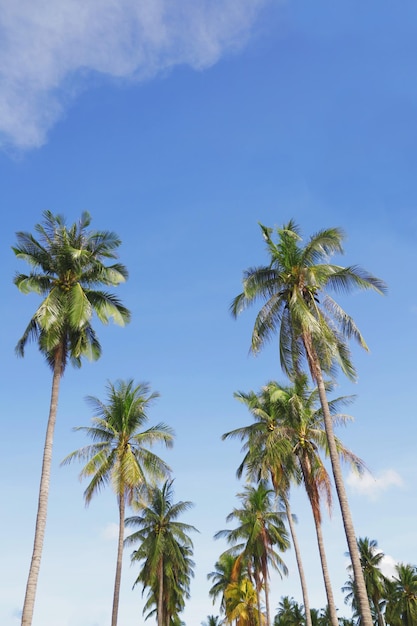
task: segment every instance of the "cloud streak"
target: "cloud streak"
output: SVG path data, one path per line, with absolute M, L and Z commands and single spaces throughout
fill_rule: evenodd
M 239 49 L 248 41 L 260 11 L 270 0 L 183 0 L 176 2 L 169 0 L 64 0 L 21 0 L 17 2 L 3 2 L 0 20 L 0 138 L 2 147 L 8 144 L 23 149 L 39 147 L 46 141 L 48 131 L 61 117 L 79 91 L 86 87 L 91 76 L 97 74 L 120 79 L 143 80 L 182 63 L 197 69 L 204 69 L 216 63 L 225 53 Z
M 347 481 L 348 485 L 357 493 L 367 496 L 374 501 L 385 491 L 393 487 L 403 487 L 403 481 L 400 475 L 395 471 L 390 468 L 379 473 L 377 477 L 367 472 L 360 476 L 356 474 L 352 473 L 348 476 Z

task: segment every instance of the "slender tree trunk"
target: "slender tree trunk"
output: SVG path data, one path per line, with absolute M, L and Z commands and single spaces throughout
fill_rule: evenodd
M 312 378 L 316 381 L 322 408 L 332 469 L 343 521 L 344 528 L 351 560 L 357 594 L 362 626 L 373 626 L 373 622 L 364 578 L 360 560 L 356 537 L 342 474 L 339 456 L 337 450 L 334 435 L 332 418 L 330 412 L 320 362 L 312 344 L 308 337 L 303 337 L 303 342 L 305 347 Z
M 333 626 L 339 626 L 339 623 L 337 615 L 333 593 L 331 583 L 327 562 L 322 532 L 321 522 L 318 518 L 316 513 L 313 508 L 313 516 L 315 524 L 317 539 L 324 582 L 330 618 Z
M 160 562 L 158 567 L 159 581 L 159 591 L 157 609 L 157 618 L 158 626 L 166 626 L 164 622 L 165 622 L 164 617 L 164 610 L 163 595 L 164 591 L 163 580 L 163 559 L 161 556 Z
M 385 626 L 385 621 L 383 613 L 381 611 L 379 604 L 378 598 L 374 598 L 376 599 L 373 599 L 373 602 L 377 616 L 378 622 L 378 626 Z
M 269 601 L 269 594 L 268 573 L 267 566 L 265 565 L 263 569 L 264 587 L 265 600 L 266 616 L 266 626 L 271 626 L 270 612 Z M 263 623 L 260 620 L 259 624 Z
M 260 590 L 261 586 L 260 584 L 259 575 L 256 567 L 255 566 L 254 579 L 255 587 L 257 600 L 257 604 L 258 620 L 260 626 L 262 623 L 261 599 L 260 594 Z
M 320 503 L 320 497 L 317 486 L 316 478 L 309 458 L 303 454 L 300 454 L 299 459 L 305 487 L 312 511 L 315 527 L 320 559 L 327 600 L 329 616 L 332 626 L 340 626 L 337 615 L 328 567 L 322 531 Z
M 301 557 L 301 554 L 295 529 L 295 525 L 292 516 L 289 501 L 286 495 L 282 495 L 283 501 L 286 509 L 286 513 L 291 535 L 295 553 L 296 559 L 302 591 L 305 614 L 306 622 L 306 626 L 312 626 L 312 622 L 309 601 L 307 587 L 304 570 Z
M 119 495 L 119 526 L 118 543 L 116 567 L 113 602 L 111 626 L 117 626 L 121 579 L 122 568 L 123 552 L 124 530 L 125 508 L 125 501 L 124 492 Z
M 28 576 L 25 596 L 22 614 L 21 626 L 31 626 L 33 617 L 37 586 L 42 554 L 46 526 L 52 458 L 53 440 L 57 413 L 60 381 L 62 374 L 62 348 L 59 348 L 55 358 L 53 374 L 50 407 L 45 439 L 39 492 L 37 513 L 32 557 Z

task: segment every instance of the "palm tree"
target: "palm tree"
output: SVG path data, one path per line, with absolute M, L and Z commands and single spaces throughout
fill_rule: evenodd
M 303 607 L 300 605 L 292 598 L 286 596 L 281 598 L 276 615 L 274 619 L 274 626 L 304 626 L 306 621 Z
M 333 626 L 338 626 L 338 621 L 328 567 L 321 527 L 321 513 L 320 506 L 321 494 L 325 497 L 329 510 L 331 509 L 331 488 L 330 479 L 319 452 L 322 448 L 327 455 L 327 441 L 323 423 L 322 412 L 319 406 L 317 389 L 309 390 L 306 375 L 298 375 L 292 385 L 286 386 L 271 382 L 263 388 L 259 394 L 252 392 L 247 395 L 240 393 L 237 397 L 247 404 L 257 421 L 253 425 L 227 433 L 224 437 L 237 436 L 247 438 L 249 451 L 243 463 L 255 470 L 254 460 L 267 456 L 275 458 L 275 465 L 284 452 L 295 458 L 286 460 L 286 466 L 291 466 L 295 477 L 294 459 L 298 465 L 299 472 L 306 490 L 312 510 L 329 608 Z M 336 438 L 337 451 L 341 457 L 352 464 L 355 469 L 362 470 L 362 462 Z M 348 416 L 335 413 L 339 405 L 349 402 L 351 398 L 338 398 L 328 403 L 334 420 L 344 424 Z M 326 382 L 326 391 L 331 390 L 332 385 Z M 265 434 L 265 424 L 268 432 Z
M 371 540 L 367 537 L 364 538 L 359 538 L 357 542 L 359 551 L 361 564 L 364 575 L 368 596 L 372 607 L 377 617 L 377 622 L 379 626 L 385 626 L 385 622 L 382 610 L 382 606 L 386 590 L 386 579 L 379 568 L 384 555 L 378 548 L 377 540 Z M 350 565 L 348 571 L 352 570 Z M 355 595 L 350 596 L 354 599 Z
M 325 499 L 330 512 L 332 504 L 331 482 L 323 461 L 320 456 L 320 449 L 328 454 L 327 438 L 323 424 L 322 412 L 318 405 L 318 392 L 317 388 L 310 390 L 307 385 L 307 377 L 299 374 L 295 379 L 293 385 L 285 387 L 275 383 L 268 384 L 268 391 L 271 395 L 272 400 L 280 404 L 282 417 L 281 428 L 282 436 L 290 441 L 293 451 L 299 463 L 305 489 L 312 509 L 328 605 L 329 615 L 333 626 L 339 626 L 327 561 L 322 531 L 321 502 L 322 495 Z M 354 469 L 361 471 L 364 464 L 335 437 L 335 441 L 338 454 L 342 459 L 350 463 Z M 348 402 L 349 398 L 338 398 L 328 403 L 332 418 L 334 422 L 345 423 L 347 416 L 334 413 L 340 404 Z M 330 391 L 333 385 L 326 383 L 326 391 Z
M 235 508 L 226 518 L 228 522 L 236 519 L 240 524 L 235 530 L 223 530 L 216 533 L 215 538 L 225 537 L 232 546 L 232 551 L 235 552 L 241 549 L 242 561 L 248 563 L 249 574 L 253 576 L 257 594 L 263 586 L 265 595 L 266 623 L 270 626 L 269 597 L 269 564 L 282 575 L 287 575 L 288 571 L 282 559 L 273 547 L 277 546 L 280 551 L 284 551 L 289 547 L 289 543 L 286 530 L 280 513 L 273 511 L 271 496 L 273 490 L 268 488 L 264 481 L 260 481 L 257 487 L 247 486 L 242 494 L 237 494 L 244 506 L 240 509 Z M 260 602 L 258 597 L 258 608 L 260 612 Z M 259 613 L 259 624 L 262 618 Z M 238 540 L 244 542 L 237 545 Z
M 393 579 L 388 584 L 388 601 L 386 609 L 386 622 L 392 626 L 417 626 L 417 567 L 409 564 L 400 563 L 396 565 L 396 574 Z
M 349 574 L 349 577 L 341 589 L 342 593 L 346 594 L 344 599 L 344 603 L 350 606 L 352 610 L 354 622 L 356 626 L 360 626 L 361 622 L 360 616 L 358 612 L 358 606 L 357 595 L 354 582 L 353 576 Z M 372 612 L 372 606 L 371 609 Z
M 259 395 L 252 391 L 248 393 L 238 392 L 234 394 L 235 398 L 245 404 L 255 419 L 254 423 L 246 427 L 240 428 L 223 435 L 222 439 L 236 437 L 245 442 L 242 450 L 246 454 L 237 471 L 237 475 L 240 479 L 245 469 L 249 480 L 256 481 L 270 477 L 277 497 L 282 500 L 285 510 L 296 558 L 306 615 L 306 626 L 312 626 L 306 580 L 295 525 L 295 518 L 291 511 L 289 495 L 291 481 L 299 483 L 301 479 L 295 461 L 291 444 L 287 438 L 283 438 L 277 426 L 277 422 L 281 419 L 281 407 L 275 402 L 271 402 L 271 398 L 265 387 L 265 392 Z
M 354 337 L 365 350 L 367 346 L 353 319 L 327 293 L 327 289 L 344 292 L 351 288 L 372 289 L 382 294 L 386 287 L 382 281 L 356 266 L 345 267 L 329 263 L 329 256 L 343 252 L 343 232 L 337 228 L 322 230 L 312 236 L 304 247 L 300 244 L 301 238 L 298 226 L 292 220 L 281 229 L 277 229 L 277 244 L 271 237 L 273 230 L 260 224 L 270 258 L 268 266 L 250 268 L 244 273 L 243 292 L 234 299 L 231 306 L 231 312 L 235 317 L 248 306 L 261 299 L 264 303 L 256 318 L 252 335 L 251 349 L 255 353 L 278 331 L 281 366 L 290 377 L 301 370 L 301 359 L 306 360 L 312 379 L 317 385 L 322 407 L 332 469 L 357 589 L 360 612 L 365 626 L 372 626 L 372 619 L 356 542 L 356 538 L 333 431 L 333 426 L 325 388 L 324 373 L 332 372 L 337 364 L 350 379 L 355 379 L 355 369 L 350 357 L 347 340 Z
M 259 597 L 251 581 L 247 578 L 243 578 L 241 581 L 233 583 L 227 587 L 225 592 L 226 604 L 226 621 L 230 624 L 235 621 L 236 626 L 262 626 L 263 622 L 261 608 L 259 604 Z
M 17 245 L 12 248 L 17 258 L 25 261 L 32 267 L 29 274 L 18 273 L 13 281 L 21 292 L 40 294 L 43 299 L 30 321 L 16 347 L 18 356 L 24 356 L 25 348 L 29 340 L 36 340 L 39 348 L 53 372 L 50 405 L 43 456 L 33 550 L 27 583 L 22 616 L 22 626 L 30 626 L 32 621 L 46 525 L 51 468 L 53 440 L 57 412 L 60 382 L 68 361 L 77 367 L 81 366 L 82 356 L 97 360 L 101 353 L 101 347 L 91 323 L 94 313 L 103 324 L 112 319 L 121 326 L 129 321 L 130 313 L 113 294 L 96 288 L 102 286 L 116 286 L 127 279 L 127 269 L 118 262 L 106 266 L 106 260 L 118 258 L 116 251 L 121 242 L 114 232 L 102 231 L 88 231 L 92 219 L 87 212 L 83 213 L 79 222 L 67 228 L 63 216 L 44 211 L 43 222 L 34 226 L 39 239 L 27 232 L 17 232 Z
M 222 621 L 220 617 L 212 615 L 208 615 L 206 619 L 206 620 L 201 623 L 201 626 L 220 626 L 222 625 Z
M 185 604 L 185 600 L 190 598 L 190 580 L 193 575 L 194 562 L 191 559 L 192 549 L 184 546 L 179 546 L 179 552 L 183 558 L 180 560 L 171 561 L 169 555 L 165 558 L 164 565 L 164 571 L 162 572 L 163 582 L 162 607 L 162 621 L 170 626 L 184 626 L 179 615 L 184 610 Z M 146 563 L 144 567 L 137 578 L 135 585 L 143 582 L 143 592 L 148 584 L 148 596 L 143 611 L 146 620 L 151 617 L 158 617 L 161 613 L 158 609 L 159 604 L 159 589 L 160 585 L 156 577 L 152 578 L 150 569 Z M 146 559 L 145 553 L 142 559 Z
M 126 539 L 124 544 L 131 545 L 139 542 L 139 546 L 132 554 L 132 562 L 142 562 L 142 569 L 135 584 L 141 582 L 144 589 L 149 588 L 149 601 L 146 606 L 156 605 L 158 626 L 169 626 L 173 617 L 177 615 L 184 608 L 184 597 L 189 597 L 189 584 L 194 565 L 191 559 L 193 545 L 188 533 L 197 529 L 190 525 L 177 521 L 178 517 L 184 513 L 191 507 L 193 503 L 187 501 L 173 502 L 172 480 L 165 482 L 161 488 L 155 487 L 151 489 L 148 503 L 134 503 L 140 510 L 140 515 L 133 516 L 126 519 L 126 525 L 140 528 Z
M 228 552 L 223 552 L 215 564 L 215 570 L 211 572 L 207 575 L 208 580 L 212 580 L 213 584 L 209 591 L 209 595 L 213 600 L 213 605 L 220 595 L 221 596 L 220 611 L 225 612 L 226 607 L 225 592 L 228 586 L 233 583 L 238 582 L 247 573 L 242 571 L 241 562 L 240 558 Z
M 116 626 L 118 611 L 122 565 L 125 511 L 126 504 L 130 505 L 137 490 L 147 484 L 149 479 L 153 480 L 163 478 L 169 471 L 169 466 L 148 448 L 154 444 L 162 442 L 168 447 L 172 447 L 173 431 L 162 422 L 143 431 L 144 424 L 148 421 L 147 409 L 154 399 L 158 397 L 157 393 L 151 393 L 148 383 L 140 383 L 135 385 L 133 380 L 107 383 L 107 402 L 105 403 L 94 397 L 87 398 L 96 415 L 92 420 L 93 425 L 89 427 L 75 427 L 75 431 L 83 431 L 94 443 L 72 452 L 61 462 L 66 465 L 74 460 L 87 461 L 80 474 L 80 478 L 91 478 L 84 493 L 87 506 L 94 495 L 110 482 L 117 497 L 119 512 L 119 532 L 112 615 L 112 626 Z

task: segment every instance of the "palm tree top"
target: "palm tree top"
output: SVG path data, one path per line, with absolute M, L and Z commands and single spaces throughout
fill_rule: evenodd
M 339 228 L 323 229 L 312 235 L 306 244 L 302 245 L 301 231 L 293 219 L 281 228 L 276 228 L 276 239 L 272 238 L 275 230 L 260 224 L 270 260 L 268 265 L 248 268 L 243 274 L 243 290 L 232 302 L 230 308 L 232 315 L 236 317 L 249 306 L 260 300 L 264 303 L 256 318 L 251 340 L 251 351 L 256 353 L 277 333 L 279 334 L 281 363 L 286 373 L 290 375 L 296 370 L 300 371 L 299 363 L 302 353 L 308 360 L 309 356 L 304 354 L 307 344 L 312 341 L 323 370 L 330 372 L 337 361 L 348 376 L 354 377 L 355 373 L 345 339 L 355 338 L 363 348 L 367 349 L 366 343 L 354 321 L 330 296 L 328 292 L 347 293 L 353 288 L 371 289 L 381 294 L 386 292 L 386 284 L 359 266 L 343 266 L 330 263 L 332 255 L 343 253 L 344 232 Z
M 157 443 L 162 443 L 170 449 L 173 445 L 174 431 L 162 422 L 144 429 L 148 419 L 147 408 L 160 395 L 156 392 L 151 393 L 148 383 L 136 383 L 132 379 L 125 381 L 107 382 L 107 402 L 103 402 L 97 398 L 90 396 L 86 398 L 95 411 L 96 416 L 92 418 L 92 426 L 77 426 L 74 431 L 83 431 L 94 442 L 69 454 L 60 464 L 67 464 L 76 459 L 86 463 L 79 477 L 91 479 L 84 493 L 87 505 L 93 496 L 110 482 L 116 494 L 125 496 L 129 504 L 138 490 L 148 483 L 165 477 L 170 471 L 169 466 L 148 448 Z
M 16 347 L 17 354 L 22 357 L 28 340 L 37 340 L 41 351 L 46 357 L 49 364 L 53 366 L 57 348 L 61 350 L 65 367 L 68 355 L 74 365 L 79 366 L 81 355 L 96 359 L 100 356 L 101 348 L 91 324 L 92 315 L 96 315 L 101 322 L 107 324 L 110 319 L 122 326 L 130 321 L 130 313 L 113 294 L 99 287 L 117 286 L 129 277 L 126 267 L 118 262 L 107 265 L 108 260 L 117 259 L 117 249 L 122 242 L 114 232 L 87 230 L 91 222 L 91 216 L 85 211 L 77 222 L 67 228 L 63 215 L 54 215 L 47 210 L 43 214 L 43 222 L 34 226 L 39 238 L 28 232 L 20 231 L 16 233 L 17 243 L 12 249 L 17 258 L 27 262 L 31 269 L 29 273 L 17 273 L 13 281 L 20 291 L 26 294 L 35 293 L 44 298 L 34 314 Z

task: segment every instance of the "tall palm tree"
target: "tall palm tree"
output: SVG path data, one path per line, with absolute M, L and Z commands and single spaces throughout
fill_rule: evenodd
M 378 549 L 378 544 L 376 540 L 372 540 L 367 537 L 363 538 L 358 538 L 358 546 L 361 564 L 364 575 L 368 596 L 377 618 L 378 626 L 385 626 L 385 622 L 381 604 L 383 602 L 386 591 L 386 579 L 381 570 L 380 565 L 385 553 Z M 352 569 L 349 564 L 348 570 L 350 573 Z
M 251 349 L 255 353 L 278 331 L 281 366 L 290 377 L 301 370 L 301 359 L 306 360 L 313 381 L 317 384 L 325 425 L 333 474 L 358 593 L 359 606 L 364 626 L 372 626 L 372 619 L 363 574 L 361 568 L 355 533 L 334 436 L 332 420 L 328 405 L 324 379 L 324 373 L 332 372 L 337 364 L 350 379 L 355 379 L 355 369 L 351 360 L 347 340 L 354 337 L 363 348 L 368 349 L 365 341 L 354 321 L 326 291 L 347 292 L 352 288 L 369 289 L 384 293 L 386 287 L 382 281 L 357 266 L 345 267 L 329 263 L 329 256 L 343 252 L 344 233 L 338 228 L 321 230 L 312 236 L 305 246 L 301 245 L 300 230 L 292 220 L 277 232 L 277 243 L 271 238 L 273 230 L 260 224 L 270 258 L 270 265 L 251 268 L 244 273 L 243 292 L 234 299 L 231 305 L 231 312 L 235 317 L 248 306 L 261 299 L 264 303 L 256 318 L 252 335 Z
M 178 517 L 187 511 L 193 504 L 187 501 L 173 502 L 173 480 L 165 481 L 161 488 L 155 487 L 150 490 L 149 502 L 134 504 L 140 508 L 140 514 L 126 519 L 126 526 L 140 528 L 125 539 L 125 545 L 132 545 L 139 542 L 139 546 L 132 554 L 132 562 L 142 562 L 142 568 L 135 584 L 141 582 L 144 589 L 148 587 L 150 603 L 156 605 L 158 626 L 169 626 L 173 617 L 177 615 L 184 608 L 184 596 L 189 596 L 189 584 L 193 571 L 193 564 L 191 560 L 193 544 L 188 532 L 197 530 L 194 526 L 178 521 Z
M 116 626 L 118 613 L 122 564 L 126 504 L 130 505 L 136 492 L 139 488 L 147 485 L 148 481 L 163 478 L 169 471 L 167 464 L 148 449 L 155 443 L 162 443 L 169 447 L 173 445 L 173 431 L 162 422 L 143 431 L 144 424 L 148 421 L 147 408 L 159 394 L 150 392 L 149 384 L 143 383 L 135 384 L 133 380 L 107 383 L 107 401 L 103 402 L 97 398 L 91 396 L 87 398 L 95 413 L 90 427 L 75 427 L 75 431 L 83 431 L 94 442 L 71 453 L 61 462 L 66 465 L 76 459 L 86 463 L 79 477 L 91 479 L 84 492 L 85 501 L 88 506 L 93 496 L 110 482 L 117 498 L 119 513 L 119 531 L 112 615 L 112 626 Z
M 22 615 L 22 626 L 30 626 L 32 621 L 46 525 L 51 468 L 53 440 L 57 412 L 60 382 L 68 361 L 77 367 L 81 366 L 82 356 L 97 360 L 101 353 L 101 347 L 91 323 L 94 314 L 103 324 L 112 319 L 121 326 L 129 321 L 130 313 L 113 294 L 98 288 L 118 285 L 127 279 L 127 269 L 121 263 L 105 264 L 109 260 L 116 259 L 121 241 L 114 232 L 88 230 L 91 220 L 89 213 L 83 213 L 80 220 L 67 229 L 63 216 L 44 211 L 43 222 L 34 226 L 38 238 L 27 232 L 17 232 L 17 245 L 12 248 L 17 258 L 27 262 L 32 269 L 28 274 L 18 273 L 13 281 L 23 294 L 36 293 L 43 298 L 16 346 L 18 356 L 24 356 L 26 344 L 31 340 L 37 341 L 38 347 L 53 372 L 50 405 L 43 456 L 33 549 Z
M 386 608 L 386 622 L 392 626 L 417 626 L 417 567 L 409 564 L 400 563 L 396 565 L 396 574 L 388 584 L 388 602 Z
M 288 535 L 281 514 L 273 510 L 271 499 L 272 489 L 269 489 L 264 481 L 260 481 L 257 487 L 247 486 L 242 494 L 237 494 L 243 504 L 242 508 L 233 510 L 226 518 L 228 522 L 236 520 L 240 523 L 235 530 L 223 530 L 216 533 L 215 538 L 225 537 L 232 546 L 233 551 L 242 549 L 242 560 L 247 562 L 249 574 L 253 576 L 257 594 L 263 587 L 265 595 L 266 621 L 267 626 L 271 625 L 269 606 L 269 569 L 270 565 L 282 575 L 287 575 L 288 571 L 284 562 L 275 549 L 276 545 L 281 553 L 289 547 Z M 260 612 L 260 602 L 258 598 L 258 608 Z M 259 613 L 259 624 L 262 618 Z M 237 544 L 240 540 L 244 543 Z
M 245 469 L 249 480 L 256 481 L 270 477 L 277 497 L 282 500 L 285 510 L 296 558 L 306 615 L 306 626 L 312 626 L 307 586 L 295 525 L 295 518 L 291 511 L 289 494 L 291 482 L 299 483 L 301 479 L 295 460 L 291 443 L 288 438 L 282 437 L 277 425 L 282 415 L 281 408 L 276 402 L 272 402 L 270 396 L 265 387 L 265 392 L 259 395 L 252 391 L 248 393 L 238 392 L 234 394 L 236 399 L 245 404 L 255 419 L 254 423 L 246 427 L 240 428 L 223 435 L 222 439 L 236 437 L 245 442 L 242 450 L 246 454 L 237 471 L 237 475 L 240 479 Z
M 256 469 L 260 459 L 263 464 L 266 458 L 273 459 L 276 467 L 277 460 L 283 458 L 283 452 L 291 456 L 286 462 L 287 467 L 296 462 L 312 509 L 329 609 L 333 626 L 339 626 L 322 534 L 320 501 L 323 494 L 330 511 L 332 502 L 330 478 L 320 456 L 320 451 L 328 452 L 326 435 L 324 430 L 322 413 L 318 400 L 318 389 L 309 390 L 306 375 L 297 375 L 293 384 L 284 386 L 272 381 L 264 387 L 259 394 L 240 394 L 236 396 L 247 405 L 256 420 L 254 424 L 228 433 L 222 437 L 236 436 L 247 439 L 248 452 L 243 462 L 250 469 Z M 363 467 L 360 459 L 345 447 L 339 439 L 335 438 L 338 454 L 360 471 Z M 334 421 L 344 423 L 349 417 L 335 412 L 341 404 L 349 402 L 351 398 L 337 398 L 328 403 Z M 326 382 L 326 390 L 331 390 L 332 385 Z

